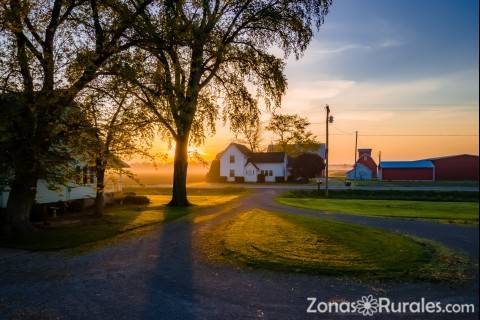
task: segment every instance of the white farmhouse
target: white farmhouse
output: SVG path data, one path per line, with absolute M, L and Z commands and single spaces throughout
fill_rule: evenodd
M 220 177 L 226 177 L 226 181 L 232 182 L 244 180 L 246 182 L 258 182 L 263 180 L 263 176 L 265 182 L 286 181 L 288 173 L 287 166 L 287 155 L 283 152 L 253 152 L 243 145 L 235 143 L 231 143 L 223 152 L 219 154 L 220 172 Z

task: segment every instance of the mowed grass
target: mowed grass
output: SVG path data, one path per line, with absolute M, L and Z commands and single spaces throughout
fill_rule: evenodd
M 0 246 L 24 249 L 35 251 L 46 251 L 73 248 L 88 244 L 92 244 L 115 237 L 122 235 L 128 236 L 129 232 L 145 230 L 152 226 L 198 212 L 204 208 L 223 204 L 235 199 L 240 195 L 231 193 L 226 195 L 221 194 L 204 196 L 189 196 L 190 201 L 195 205 L 191 207 L 177 208 L 167 207 L 166 205 L 170 200 L 170 195 L 147 195 L 151 202 L 149 205 L 127 205 L 107 207 L 104 216 L 100 218 L 83 218 L 77 223 L 66 226 L 61 226 L 37 230 L 27 237 L 10 240 L 0 240 Z
M 339 276 L 357 276 L 375 279 L 381 278 L 392 279 L 457 280 L 464 278 L 468 263 L 468 259 L 434 243 L 408 237 L 399 234 L 386 232 L 379 229 L 338 222 L 332 220 L 253 209 L 241 214 L 231 221 L 221 224 L 203 238 L 204 243 L 202 246 L 209 258 L 229 261 L 257 268 L 269 269 L 292 272 L 301 272 Z
M 326 212 L 352 214 L 357 215 L 375 216 L 418 219 L 433 219 L 439 222 L 471 224 L 478 224 L 479 216 L 479 206 L 478 202 L 445 202 L 423 201 L 391 200 L 374 200 L 352 199 L 299 198 L 278 197 L 276 200 L 280 203 L 286 205 L 303 208 L 313 209 Z

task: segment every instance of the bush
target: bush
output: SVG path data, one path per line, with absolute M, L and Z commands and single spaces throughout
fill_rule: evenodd
M 258 174 L 257 177 L 257 182 L 260 183 L 264 183 L 265 181 L 265 175 L 261 174 Z
M 132 204 L 139 205 L 148 204 L 150 203 L 150 199 L 148 197 L 144 196 L 130 195 L 125 195 L 127 196 L 123 197 L 122 202 L 125 204 Z
M 84 201 L 83 199 L 77 199 L 79 200 L 74 200 L 70 201 L 67 203 L 68 209 L 68 211 L 75 212 L 79 212 L 83 210 L 85 206 Z
M 235 178 L 235 182 L 238 183 L 243 183 L 245 182 L 245 178 L 240 176 L 236 176 Z
M 218 182 L 223 183 L 227 182 L 227 177 L 225 176 L 220 176 L 218 180 Z
M 275 182 L 280 183 L 281 183 L 285 182 L 285 178 L 282 176 L 276 176 L 275 178 Z

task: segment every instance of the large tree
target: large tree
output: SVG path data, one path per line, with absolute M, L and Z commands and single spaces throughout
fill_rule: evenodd
M 301 116 L 295 114 L 291 115 L 287 114 L 273 114 L 266 129 L 270 131 L 274 134 L 276 141 L 281 147 L 283 152 L 288 152 L 287 148 L 289 144 L 297 144 L 308 145 L 316 143 L 316 137 L 307 129 L 310 124 L 307 118 L 299 117 Z
M 64 143 L 70 129 L 66 120 L 75 108 L 74 100 L 87 84 L 102 74 L 104 65 L 115 63 L 116 54 L 131 47 L 134 43 L 130 39 L 130 28 L 135 20 L 152 0 L 139 1 L 113 0 L 109 1 L 89 0 L 5 0 L 0 3 L 0 90 L 1 99 L 0 128 L 4 131 L 8 131 L 8 137 L 0 140 L 2 152 L 2 166 L 8 167 L 12 173 L 9 183 L 11 190 L 5 214 L 2 218 L 2 231 L 8 234 L 24 233 L 30 229 L 29 213 L 35 198 L 37 179 L 50 180 L 60 172 L 58 166 L 63 164 L 73 152 L 66 152 Z
M 290 53 L 299 58 L 311 40 L 314 26 L 319 27 L 328 11 L 332 0 L 245 0 L 233 1 L 213 0 L 160 1 L 156 7 L 144 14 L 142 23 L 137 26 L 138 35 L 145 40 L 138 44 L 145 51 L 136 53 L 142 57 L 142 64 L 134 66 L 126 73 L 140 89 L 139 97 L 150 109 L 168 136 L 175 141 L 175 149 L 172 199 L 169 205 L 178 206 L 188 205 L 186 186 L 188 145 L 201 142 L 207 133 L 214 128 L 217 115 L 222 114 L 227 118 L 233 118 L 236 114 L 256 113 L 261 97 L 267 109 L 279 107 L 287 85 L 284 74 L 285 60 Z M 282 50 L 283 56 L 274 55 L 274 48 Z

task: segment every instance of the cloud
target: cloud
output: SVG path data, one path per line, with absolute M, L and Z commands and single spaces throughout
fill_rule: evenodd
M 368 45 L 358 44 L 346 44 L 341 46 L 326 48 L 320 48 L 311 52 L 314 54 L 320 54 L 324 55 L 331 54 L 336 54 L 341 53 L 347 51 L 358 49 L 371 49 L 372 47 Z
M 391 39 L 386 39 L 378 45 L 379 47 L 383 48 L 387 48 L 398 47 L 404 45 L 404 42 L 400 41 L 401 40 Z

